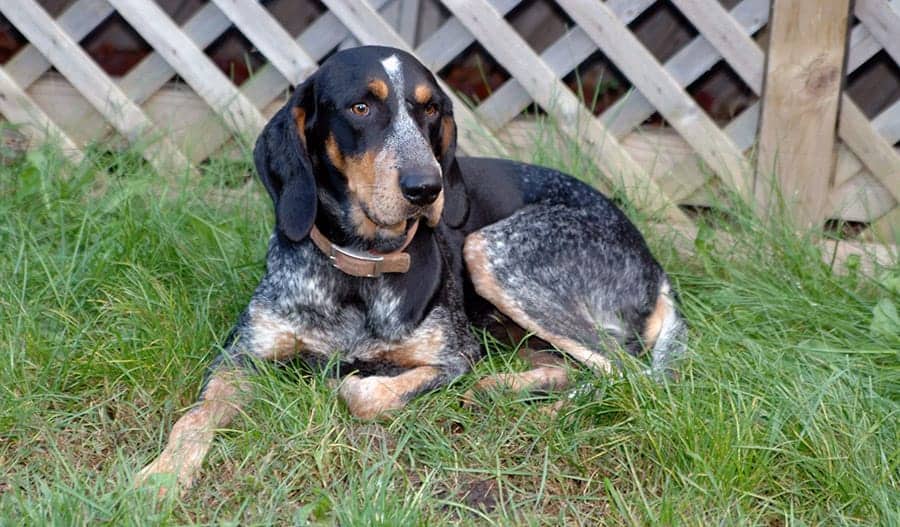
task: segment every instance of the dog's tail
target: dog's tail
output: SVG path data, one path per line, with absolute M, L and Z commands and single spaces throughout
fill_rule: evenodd
M 666 279 L 660 289 L 660 297 L 665 306 L 665 313 L 658 336 L 652 349 L 652 362 L 651 369 L 653 374 L 673 374 L 673 363 L 687 351 L 687 325 L 678 310 L 675 300 L 675 295 Z

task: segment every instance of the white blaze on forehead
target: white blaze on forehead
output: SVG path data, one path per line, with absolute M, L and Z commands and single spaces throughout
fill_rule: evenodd
M 402 89 L 402 74 L 400 62 L 396 55 L 392 55 L 381 62 L 385 70 L 392 82 L 396 83 L 398 88 Z
M 397 105 L 397 114 L 393 120 L 390 131 L 386 140 L 386 147 L 383 152 L 393 152 L 399 162 L 405 161 L 425 165 L 432 164 L 440 170 L 440 166 L 435 157 L 428 142 L 408 112 L 402 67 L 402 63 L 396 55 L 392 55 L 380 61 L 388 76 Z

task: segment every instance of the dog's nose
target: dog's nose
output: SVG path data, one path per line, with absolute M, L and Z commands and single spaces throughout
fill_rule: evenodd
M 415 172 L 401 175 L 399 183 L 403 196 L 411 203 L 418 206 L 422 206 L 427 205 L 435 201 L 442 189 L 441 181 L 439 176 L 430 174 Z

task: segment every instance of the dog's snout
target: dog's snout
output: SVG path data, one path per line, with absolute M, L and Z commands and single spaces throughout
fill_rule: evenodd
M 439 175 L 422 172 L 411 172 L 401 175 L 399 182 L 402 194 L 411 203 L 418 206 L 427 205 L 435 201 L 442 189 L 441 181 Z

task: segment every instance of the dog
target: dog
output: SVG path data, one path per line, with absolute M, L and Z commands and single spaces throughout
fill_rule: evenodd
M 223 352 L 209 367 L 198 403 L 175 423 L 163 452 L 137 475 L 139 483 L 158 473 L 174 474 L 181 488 L 190 487 L 213 440 L 215 430 L 227 424 L 251 395 L 247 374 L 256 362 L 299 360 L 316 368 L 337 364 L 344 375 L 338 392 L 352 414 L 365 420 L 404 406 L 411 398 L 453 382 L 472 368 L 483 352 L 471 328 L 497 312 L 579 362 L 603 373 L 616 368 L 616 349 L 636 355 L 649 349 L 653 372 L 665 372 L 685 347 L 686 325 L 679 313 L 668 277 L 651 254 L 638 230 L 608 198 L 575 178 L 547 168 L 505 160 L 456 157 L 456 128 L 451 101 L 418 59 L 396 48 L 365 46 L 337 52 L 300 86 L 263 129 L 253 153 L 257 172 L 274 205 L 276 224 L 268 246 L 265 275 L 224 343 Z M 565 385 L 565 369 L 543 364 L 528 372 L 483 379 L 479 388 L 501 383 L 520 389 L 540 389 Z

